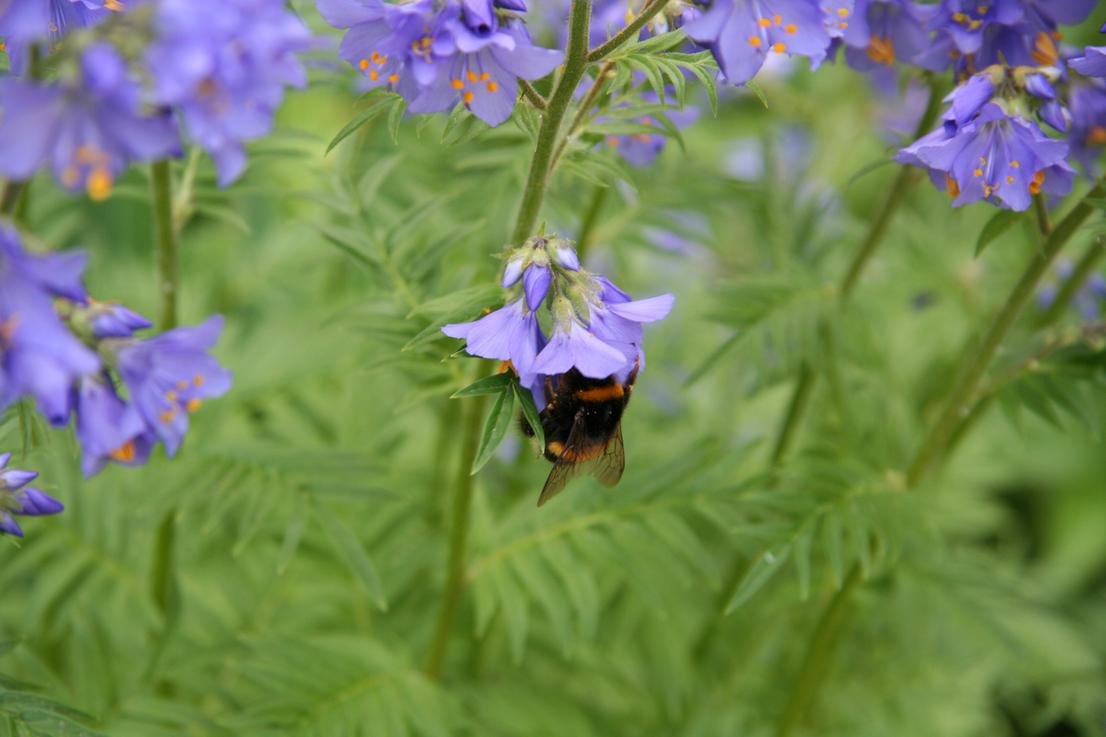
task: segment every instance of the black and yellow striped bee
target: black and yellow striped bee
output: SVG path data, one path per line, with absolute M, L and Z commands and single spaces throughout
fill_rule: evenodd
M 613 375 L 603 379 L 595 379 L 584 376 L 574 368 L 564 374 L 544 380 L 547 403 L 539 414 L 545 437 L 544 457 L 553 464 L 538 500 L 539 507 L 565 488 L 569 480 L 582 473 L 592 473 L 604 486 L 615 486 L 621 478 L 625 465 L 625 456 L 621 425 L 622 415 L 629 401 L 637 371 L 636 366 L 623 384 Z M 523 433 L 532 437 L 534 433 L 524 419 L 522 425 Z

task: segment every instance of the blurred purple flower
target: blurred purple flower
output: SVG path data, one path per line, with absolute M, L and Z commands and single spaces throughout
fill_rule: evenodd
M 118 370 L 129 392 L 130 400 L 149 431 L 165 443 L 168 456 L 175 455 L 188 428 L 188 415 L 200 407 L 203 400 L 220 396 L 230 389 L 232 374 L 207 353 L 218 340 L 223 324 L 222 316 L 214 316 L 198 326 L 177 328 L 150 339 L 127 341 L 116 347 Z
M 489 125 L 499 125 L 511 116 L 518 94 L 517 78 L 532 80 L 547 76 L 563 59 L 562 52 L 535 47 L 519 22 L 501 20 L 491 0 L 450 0 L 442 5 L 426 0 L 394 5 L 375 0 L 317 0 L 320 12 L 332 26 L 349 29 L 342 41 L 339 55 L 367 76 L 369 86 L 387 86 L 403 96 L 413 113 L 441 112 L 460 102 Z
M 131 338 L 136 331 L 147 329 L 153 326 L 150 320 L 118 303 L 105 303 L 92 301 L 89 307 L 91 314 L 90 320 L 93 337 L 97 339 L 114 338 Z
M 48 38 L 55 43 L 65 36 L 70 30 L 89 26 L 107 16 L 110 11 L 120 11 L 125 8 L 119 0 L 0 0 L 0 36 L 12 63 L 12 72 L 19 76 L 26 72 L 31 42 Z
M 54 297 L 82 300 L 86 297 L 79 279 L 85 262 L 83 253 L 45 256 L 33 256 L 25 252 L 15 230 L 0 226 L 0 410 L 25 394 L 35 397 L 39 409 L 52 425 L 64 425 L 70 416 L 72 387 L 81 376 L 99 370 L 100 362 L 96 355 L 76 339 L 61 322 L 54 309 Z
M 307 75 L 296 55 L 311 46 L 311 33 L 282 0 L 160 0 L 156 7 L 156 38 L 147 51 L 147 60 L 154 79 L 155 98 L 158 104 L 176 106 L 189 136 L 215 158 L 220 186 L 225 186 L 240 176 L 246 165 L 244 143 L 267 134 L 272 128 L 274 112 L 281 103 L 286 86 L 304 87 Z
M 1080 163 L 1088 174 L 1094 176 L 1099 170 L 1098 163 L 1106 143 L 1106 85 L 1097 80 L 1072 81 L 1070 92 L 1070 106 L 1071 122 L 1069 128 L 1069 137 L 1072 158 Z
M 915 64 L 932 43 L 932 35 L 926 28 L 926 9 L 909 0 L 857 0 L 854 14 L 841 16 L 840 24 L 844 24 L 841 35 L 846 48 L 845 56 L 849 66 L 861 71 L 870 71 L 882 66 L 889 66 L 898 61 L 907 64 Z M 939 67 L 947 66 L 947 58 Z
M 684 29 L 690 38 L 710 49 L 727 81 L 734 85 L 743 84 L 753 78 L 764 64 L 769 53 L 806 56 L 815 67 L 825 58 L 831 39 L 824 23 L 823 11 L 815 0 L 716 0 L 701 17 L 685 25 Z
M 11 453 L 2 453 L 0 457 L 0 533 L 23 537 L 23 532 L 13 516 L 32 516 L 51 515 L 61 512 L 64 508 L 61 503 L 36 488 L 26 486 L 38 476 L 37 472 L 25 471 L 17 469 L 8 469 L 7 465 L 11 457 Z
M 47 85 L 10 78 L 0 80 L 0 173 L 16 179 L 27 179 L 40 167 L 49 166 L 61 184 L 70 190 L 85 189 L 91 199 L 101 200 L 109 196 L 115 178 L 133 161 L 147 161 L 179 154 L 178 137 L 171 118 L 163 113 L 147 115 L 140 98 L 141 89 L 129 73 L 121 57 L 109 45 L 98 43 L 88 47 L 81 56 L 80 79 Z
M 76 412 L 76 433 L 82 448 L 82 471 L 87 478 L 95 475 L 110 461 L 130 466 L 143 465 L 147 460 L 156 439 L 133 405 L 126 404 L 118 396 L 108 378 L 98 375 L 88 375 L 83 378 L 77 391 Z

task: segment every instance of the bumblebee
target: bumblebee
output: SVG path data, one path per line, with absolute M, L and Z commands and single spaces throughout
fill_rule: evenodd
M 621 425 L 621 418 L 630 398 L 637 371 L 636 365 L 624 384 L 613 375 L 603 379 L 594 379 L 584 376 L 574 368 L 565 374 L 545 379 L 546 406 L 539 412 L 545 439 L 544 457 L 553 464 L 538 500 L 539 507 L 561 491 L 572 478 L 581 473 L 591 473 L 605 486 L 616 486 L 624 471 L 625 457 Z M 535 434 L 524 418 L 521 423 L 524 434 L 531 437 Z

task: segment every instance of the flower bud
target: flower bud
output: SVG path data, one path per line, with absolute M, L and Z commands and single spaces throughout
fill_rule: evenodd
M 572 271 L 577 271 L 581 268 L 578 256 L 575 250 L 568 241 L 561 241 L 558 245 L 554 253 L 557 261 L 562 267 Z
M 524 290 L 526 294 L 527 304 L 531 311 L 537 310 L 545 299 L 549 291 L 553 272 L 546 266 L 534 262 L 526 270 L 523 277 Z
M 517 283 L 520 277 L 522 276 L 525 259 L 523 255 L 517 255 L 509 260 L 506 264 L 501 282 L 502 288 L 508 288 Z

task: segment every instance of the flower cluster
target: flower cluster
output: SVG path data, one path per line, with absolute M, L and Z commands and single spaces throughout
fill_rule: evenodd
M 555 237 L 535 236 L 509 255 L 501 283 L 508 292 L 507 305 L 477 320 L 442 327 L 447 336 L 466 340 L 466 351 L 471 355 L 511 362 L 522 385 L 531 389 L 538 407 L 545 407 L 544 377 L 559 376 L 574 368 L 586 377 L 599 378 L 615 376 L 624 382 L 632 371 L 644 368 L 643 324 L 663 319 L 671 309 L 675 297 L 669 294 L 636 301 L 606 278 L 583 270 L 571 242 Z M 544 307 L 548 332 L 542 328 Z
M 1062 131 L 1066 126 L 1066 114 L 1056 101 L 1056 93 L 1048 76 L 1038 69 L 1027 67 L 1011 68 L 995 65 L 970 78 L 950 94 L 942 126 L 900 151 L 897 161 L 927 168 L 935 184 L 947 190 L 957 206 L 984 199 L 1007 209 L 1026 210 L 1036 194 L 1064 195 L 1071 190 L 1075 172 L 1067 162 L 1068 142 L 1046 136 L 1036 122 L 1037 117 Z
M 55 514 L 63 511 L 63 504 L 36 488 L 27 485 L 39 476 L 36 472 L 7 468 L 11 453 L 2 453 L 0 457 L 0 533 L 22 537 L 23 531 L 13 516 L 38 516 Z
M 180 131 L 214 157 L 221 186 L 231 183 L 245 168 L 244 143 L 267 133 L 286 86 L 304 86 L 307 77 L 296 55 L 312 43 L 308 29 L 278 0 L 85 0 L 23 0 L 0 4 L 0 37 L 7 45 L 16 75 L 0 78 L 0 174 L 21 180 L 40 168 L 50 168 L 62 185 L 71 190 L 84 189 L 93 200 L 107 197 L 117 176 L 131 164 L 180 155 Z M 15 76 L 28 70 L 22 60 L 29 45 L 95 24 L 97 29 L 73 38 L 58 50 L 60 78 L 44 81 Z M 149 43 L 137 47 L 133 41 L 149 38 Z
M 320 12 L 332 26 L 349 29 L 343 39 L 339 54 L 364 75 L 370 88 L 385 87 L 399 93 L 407 102 L 411 113 L 437 113 L 461 103 L 489 125 L 499 125 L 510 117 L 518 97 L 518 79 L 533 80 L 549 75 L 563 60 L 563 53 L 534 46 L 517 13 L 526 11 L 520 0 L 416 0 L 402 4 L 392 4 L 379 0 L 317 0 Z
M 230 388 L 231 374 L 206 353 L 216 342 L 222 327 L 222 317 L 214 316 L 198 327 L 174 329 L 153 338 L 139 339 L 134 333 L 152 326 L 145 318 L 119 305 L 97 302 L 89 297 L 81 282 L 85 261 L 83 254 L 33 255 L 26 251 L 16 231 L 0 225 L 0 412 L 21 397 L 33 398 L 44 417 L 54 426 L 65 426 L 75 415 L 77 436 L 82 446 L 82 470 L 92 476 L 111 460 L 131 466 L 144 463 L 157 440 L 163 442 L 169 455 L 175 454 L 188 427 L 188 415 L 198 409 L 204 399 L 220 396 Z M 129 397 L 125 400 L 117 391 L 117 376 Z

